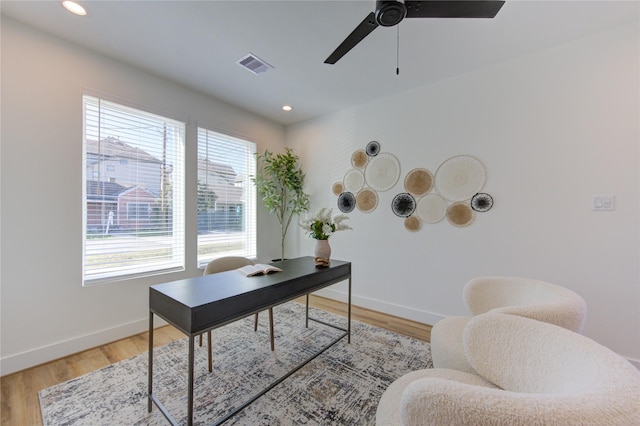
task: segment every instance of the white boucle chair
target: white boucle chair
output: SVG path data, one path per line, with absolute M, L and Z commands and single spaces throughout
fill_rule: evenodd
M 465 354 L 478 375 L 449 369 L 430 369 L 411 372 L 394 381 L 383 394 L 376 413 L 376 426 L 481 425 L 520 426 L 541 425 L 621 426 L 640 425 L 640 372 L 625 359 L 603 346 L 584 336 L 557 326 L 517 316 L 490 312 L 470 319 L 463 335 Z
M 473 316 L 491 311 L 516 315 L 554 324 L 578 333 L 582 332 L 586 318 L 587 307 L 584 299 L 572 291 L 560 286 L 546 282 L 532 279 L 515 277 L 479 277 L 468 282 L 463 290 L 463 300 Z M 434 368 L 448 368 L 471 373 L 474 372 L 464 355 L 462 339 L 463 330 L 472 317 L 468 316 L 453 316 L 438 321 L 432 329 L 430 342 Z

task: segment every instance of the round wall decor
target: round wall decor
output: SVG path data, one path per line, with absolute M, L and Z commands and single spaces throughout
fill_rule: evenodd
M 335 182 L 332 187 L 332 193 L 337 196 L 341 194 L 344 190 L 343 183 L 341 182 Z
M 414 215 L 411 215 L 404 220 L 404 225 L 407 230 L 412 232 L 416 232 L 420 230 L 421 226 L 421 222 L 419 218 Z
M 382 153 L 369 160 L 364 173 L 366 182 L 373 190 L 380 191 L 386 191 L 392 188 L 398 181 L 400 174 L 400 164 L 398 160 L 394 155 L 387 153 Z
M 356 193 L 362 189 L 364 185 L 365 181 L 365 177 L 361 171 L 356 169 L 351 169 L 345 174 L 344 181 L 344 190 L 348 192 Z
M 441 221 L 445 216 L 447 207 L 446 202 L 439 194 L 427 194 L 418 200 L 416 210 L 416 214 L 424 223 L 436 223 Z
M 368 158 L 366 151 L 361 149 L 354 152 L 351 158 L 351 163 L 353 167 L 360 169 L 364 167 L 367 164 Z
M 359 192 L 356 196 L 356 205 L 359 210 L 366 213 L 373 211 L 377 207 L 378 203 L 378 196 L 376 192 L 368 188 L 365 188 Z
M 476 211 L 481 212 L 485 212 L 491 209 L 493 205 L 493 199 L 490 194 L 484 193 L 475 194 L 471 200 L 471 208 Z
M 406 177 L 404 182 L 405 190 L 413 195 L 420 196 L 430 191 L 433 185 L 433 174 L 429 170 L 422 168 L 416 168 L 407 173 Z
M 378 155 L 380 151 L 380 143 L 376 141 L 372 141 L 367 144 L 366 149 L 366 154 L 371 157 L 374 157 Z
M 474 218 L 474 211 L 465 203 L 453 203 L 447 210 L 446 216 L 450 223 L 455 226 L 460 227 L 465 227 L 469 225 L 473 222 Z
M 348 213 L 354 210 L 356 203 L 355 196 L 350 192 L 344 192 L 339 195 L 337 203 L 339 210 L 344 213 Z
M 396 195 L 392 201 L 392 210 L 397 216 L 402 217 L 407 217 L 413 214 L 416 207 L 416 203 L 414 198 L 411 194 L 407 193 L 401 193 Z
M 485 170 L 483 165 L 479 160 L 474 157 L 466 155 L 460 155 L 448 159 L 440 165 L 435 174 L 435 187 L 438 193 L 447 200 L 457 202 L 467 200 L 480 191 L 484 185 L 485 181 Z

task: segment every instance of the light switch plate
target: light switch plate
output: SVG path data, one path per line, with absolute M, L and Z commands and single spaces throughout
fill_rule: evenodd
M 615 210 L 615 197 L 612 195 L 593 195 L 592 198 L 592 211 L 611 211 Z

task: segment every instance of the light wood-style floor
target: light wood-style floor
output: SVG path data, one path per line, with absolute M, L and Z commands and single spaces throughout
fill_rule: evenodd
M 19 372 L 1 378 L 1 413 L 2 425 L 23 426 L 42 425 L 38 396 L 38 391 L 147 351 L 148 347 L 147 332 L 140 334 Z M 426 341 L 430 340 L 431 326 L 407 320 L 358 307 L 352 305 L 352 319 L 407 335 Z M 346 316 L 346 304 L 317 296 L 311 295 L 310 305 L 327 311 Z M 164 326 L 154 331 L 154 346 L 160 346 L 184 337 L 182 333 L 171 326 Z M 297 300 L 304 303 L 304 297 Z

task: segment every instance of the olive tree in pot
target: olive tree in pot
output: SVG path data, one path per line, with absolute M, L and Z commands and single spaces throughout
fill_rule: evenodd
M 309 196 L 303 189 L 305 176 L 299 164 L 299 159 L 291 148 L 286 148 L 283 154 L 275 154 L 267 150 L 262 154 L 257 154 L 257 173 L 252 179 L 267 210 L 276 216 L 281 226 L 281 259 L 285 259 L 285 237 L 293 217 L 307 211 L 309 206 Z

